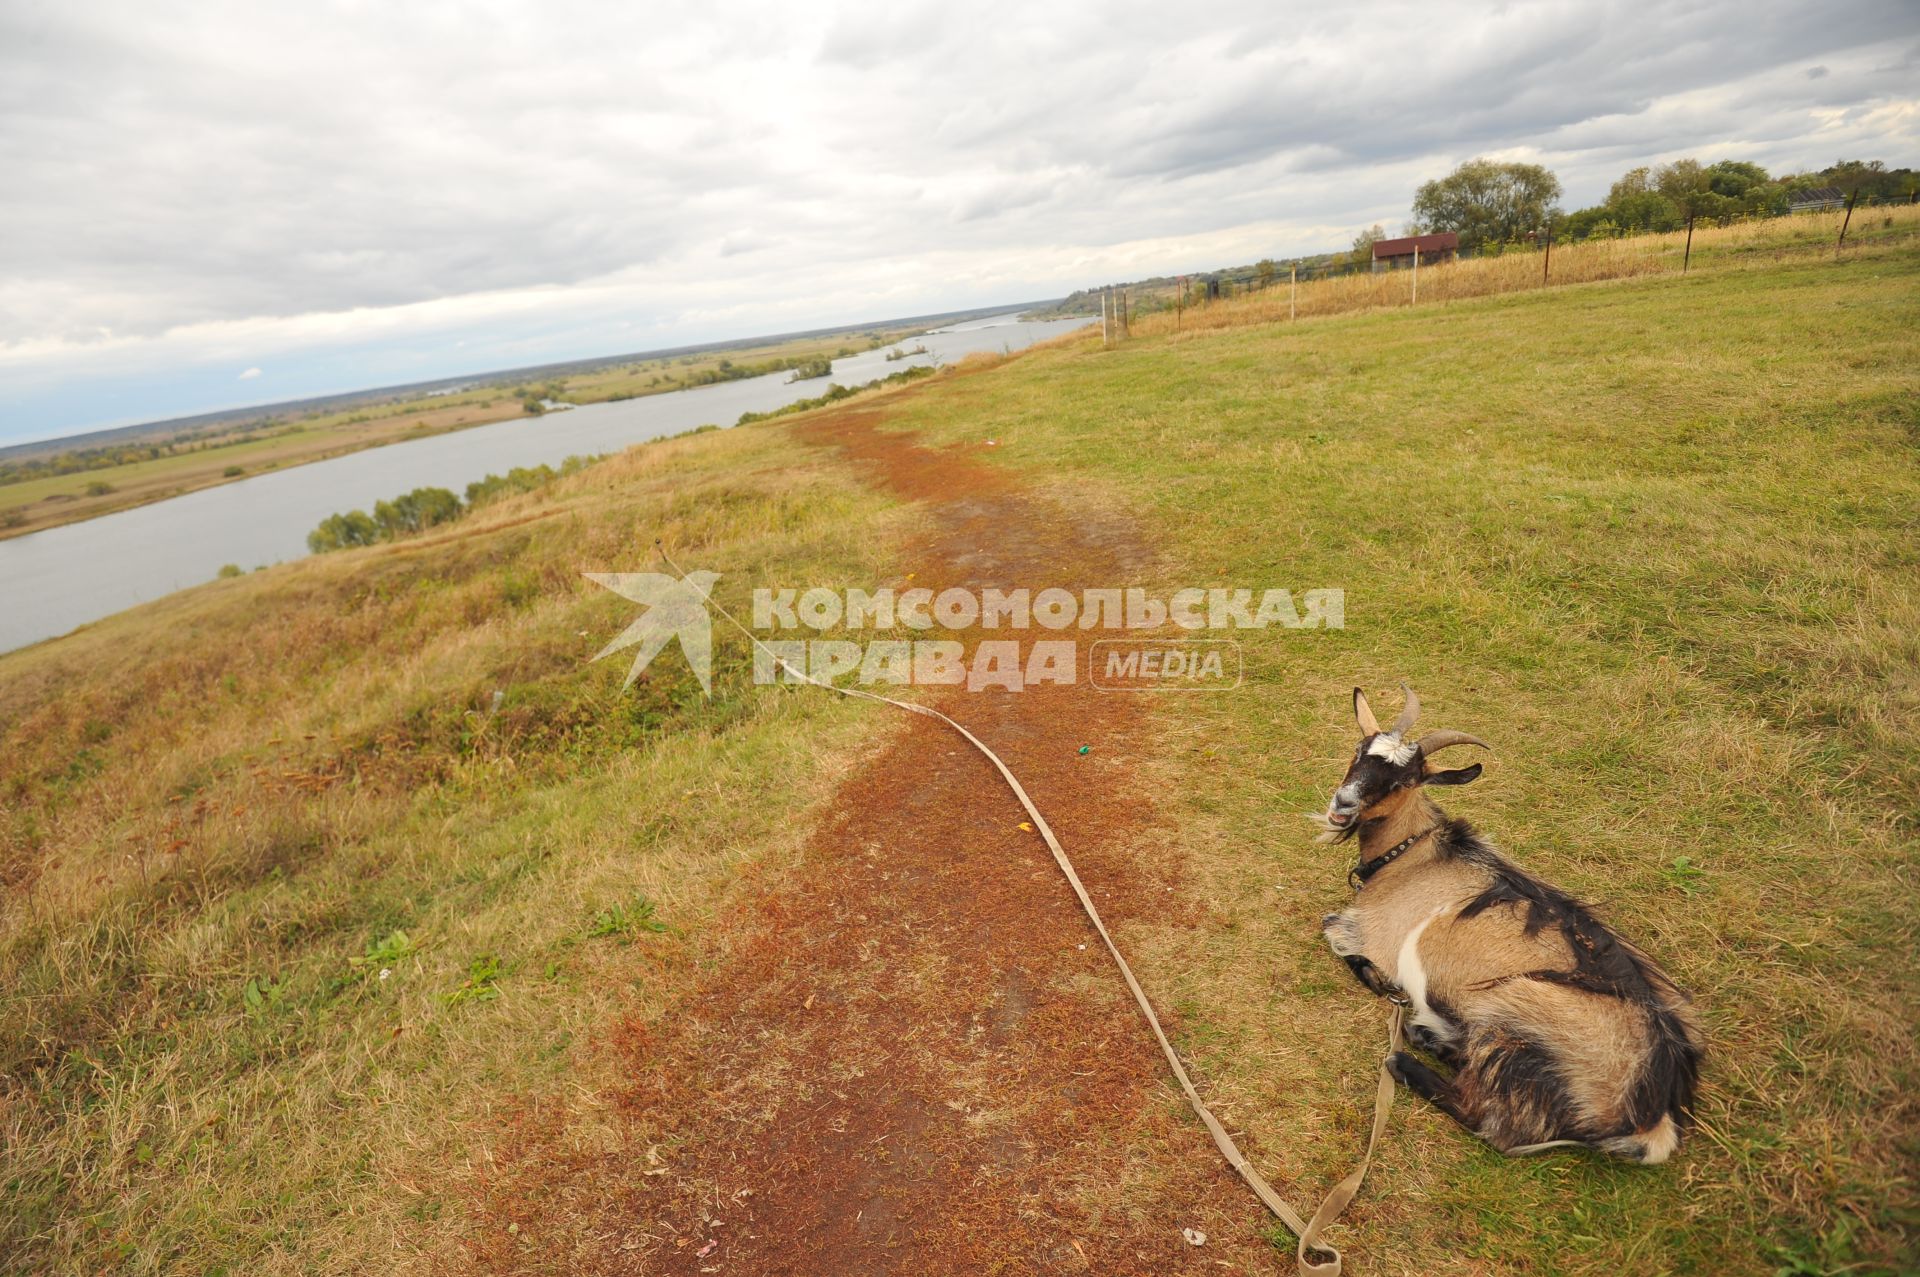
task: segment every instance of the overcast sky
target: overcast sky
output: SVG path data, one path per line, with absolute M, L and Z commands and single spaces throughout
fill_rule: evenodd
M 1400 229 L 1416 185 L 1475 155 L 1542 161 L 1562 177 L 1568 209 L 1594 202 L 1627 167 L 1683 156 L 1754 159 L 1776 171 L 1820 167 L 1842 156 L 1920 164 L 1920 22 L 1913 0 L 1844 3 L 1608 3 L 1213 5 L 1103 1 L 1079 11 L 1033 4 L 695 5 L 244 3 L 0 0 L 0 443 L 230 406 L 590 355 L 1051 296 L 1094 283 L 1341 247 L 1369 223 Z

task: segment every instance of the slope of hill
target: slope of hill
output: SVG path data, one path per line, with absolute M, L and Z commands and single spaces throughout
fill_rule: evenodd
M 1116 901 L 1120 937 L 1214 1102 L 1289 1196 L 1309 1198 L 1346 1167 L 1362 1136 L 1382 1018 L 1321 943 L 1316 920 L 1344 896 L 1346 864 L 1308 829 L 1351 748 L 1348 689 L 1412 683 L 1439 719 L 1494 742 L 1486 777 L 1451 801 L 1519 860 L 1591 899 L 1696 992 L 1713 1045 L 1697 1131 L 1672 1165 L 1654 1172 L 1566 1156 L 1506 1162 L 1407 1101 L 1338 1240 L 1364 1272 L 1893 1271 L 1912 1263 L 1920 978 L 1913 966 L 1920 592 L 1915 549 L 1920 247 L 1908 231 L 1848 253 L 1745 253 L 1673 273 L 1429 306 L 1144 335 L 1109 352 L 1087 335 L 821 413 L 639 448 L 427 538 L 316 559 L 188 591 L 0 661 L 0 1124 L 0 1267 L 130 1271 L 691 1271 L 832 1247 L 847 1271 L 880 1271 L 914 1237 L 962 1238 L 927 1262 L 1170 1272 L 1192 1260 L 1179 1227 L 1204 1226 L 1203 1258 L 1272 1265 L 1276 1231 L 1137 1057 L 1142 1032 L 1085 942 L 1017 808 L 948 740 L 813 689 L 752 687 L 744 643 L 720 630 L 712 699 L 669 657 L 623 693 L 618 658 L 587 662 L 633 609 L 579 573 L 647 570 L 655 536 L 742 607 L 752 586 L 1342 587 L 1344 630 L 1245 632 L 1243 689 L 1112 708 L 1081 686 L 1026 710 L 1013 694 L 937 693 L 1007 747 Z M 877 1044 L 902 1050 L 900 1068 L 861 1071 Z M 832 1173 L 804 1169 L 833 1140 Z

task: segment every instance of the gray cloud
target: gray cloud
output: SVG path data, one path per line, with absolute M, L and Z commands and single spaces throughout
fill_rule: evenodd
M 1908 0 L 1862 0 L 1830 6 L 1719 1 L 1651 8 L 1591 0 L 1507 4 L 1377 3 L 1279 11 L 1269 2 L 1206 8 L 1132 0 L 1077 9 L 1012 4 L 851 6 L 829 13 L 738 6 L 673 15 L 582 4 L 465 6 L 257 5 L 211 0 L 169 6 L 17 0 L 0 8 L 0 137 L 11 193 L 0 205 L 0 345 L 54 341 L 111 348 L 185 327 L 568 289 L 584 315 L 720 324 L 750 297 L 743 332 L 840 288 L 852 303 L 933 309 L 966 278 L 1015 296 L 1078 283 L 1076 260 L 1124 260 L 1150 270 L 1208 265 L 1123 247 L 1269 226 L 1271 253 L 1336 244 L 1358 226 L 1403 217 L 1415 184 L 1480 151 L 1531 153 L 1561 171 L 1572 203 L 1597 196 L 1624 167 L 1694 150 L 1798 167 L 1860 152 L 1908 163 L 1916 125 L 1909 82 L 1916 55 Z M 265 363 L 261 352 L 221 349 L 228 369 Z

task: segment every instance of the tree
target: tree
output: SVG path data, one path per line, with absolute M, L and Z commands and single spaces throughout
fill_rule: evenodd
M 1484 245 L 1520 240 L 1560 213 L 1556 203 L 1563 191 L 1559 179 L 1543 166 L 1475 158 L 1461 165 L 1449 176 L 1420 185 L 1412 205 L 1416 223 L 1422 233 L 1452 231 L 1459 234 L 1462 249 L 1471 250 Z
M 1672 205 L 1681 223 L 1697 218 L 1728 218 L 1740 211 L 1740 201 L 1715 192 L 1712 187 L 1712 171 L 1693 159 L 1687 158 L 1664 164 L 1653 172 L 1653 182 L 1660 195 Z
M 1653 188 L 1650 167 L 1640 166 L 1629 171 L 1611 185 L 1606 202 L 1608 206 L 1620 205 L 1650 192 Z
M 1715 194 L 1741 200 L 1754 187 L 1769 183 L 1770 179 L 1766 169 L 1759 165 L 1748 162 L 1721 160 L 1703 170 L 1708 186 Z
M 1387 237 L 1383 227 L 1377 223 L 1355 236 L 1351 253 L 1351 260 L 1357 266 L 1371 264 L 1373 244 Z
M 1876 186 L 1884 171 L 1884 163 L 1880 161 L 1859 161 L 1842 159 L 1827 170 L 1827 175 L 1831 183 L 1852 196 L 1866 188 Z
M 1262 259 L 1256 266 L 1256 274 L 1260 288 L 1264 289 L 1271 285 L 1277 273 L 1277 264 L 1271 259 Z
M 307 538 L 310 551 L 317 553 L 373 544 L 379 540 L 379 529 L 372 518 L 363 511 L 355 510 L 345 514 L 334 514 L 325 519 Z
M 1605 203 L 1597 209 L 1583 211 L 1574 217 L 1595 227 L 1604 221 L 1613 230 L 1625 232 L 1674 230 L 1684 223 L 1685 213 L 1662 191 L 1660 174 L 1648 166 L 1641 166 L 1630 170 L 1612 184 Z M 1668 186 L 1675 186 L 1682 178 L 1668 177 Z
M 459 517 L 461 510 L 459 498 L 445 488 L 421 487 L 389 501 L 377 501 L 372 517 L 383 539 L 392 540 Z

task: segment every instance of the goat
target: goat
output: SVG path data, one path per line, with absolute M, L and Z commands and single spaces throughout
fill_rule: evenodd
M 1458 745 L 1492 748 L 1477 738 L 1449 729 L 1406 740 L 1419 712 L 1419 698 L 1408 688 L 1403 711 L 1383 732 L 1361 689 L 1354 689 L 1354 711 L 1363 739 L 1323 818 L 1325 842 L 1358 839 L 1359 858 L 1348 876 L 1357 893 L 1353 905 L 1322 920 L 1325 937 L 1364 987 L 1407 1008 L 1409 1042 L 1452 1070 L 1448 1077 L 1404 1050 L 1388 1060 L 1395 1078 L 1505 1155 L 1522 1155 L 1564 1145 L 1583 1145 L 1633 1161 L 1657 1165 L 1676 1149 L 1690 1121 L 1704 1039 L 1685 994 L 1643 953 L 1619 937 L 1579 902 L 1502 858 L 1466 821 L 1451 818 L 1425 795 L 1426 787 L 1469 784 L 1483 772 L 1481 763 L 1450 771 L 1430 767 L 1432 755 Z

